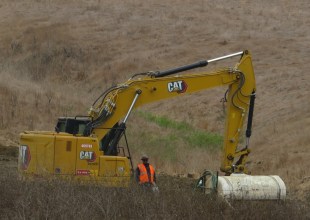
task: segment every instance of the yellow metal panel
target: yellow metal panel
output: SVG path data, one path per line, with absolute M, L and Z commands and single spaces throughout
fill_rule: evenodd
M 51 173 L 53 172 L 54 158 L 54 141 L 55 137 L 53 136 L 47 135 L 41 137 L 39 142 L 36 142 L 37 147 L 36 148 L 36 160 L 37 168 L 36 166 L 37 174 L 42 174 Z
M 27 133 L 22 133 L 21 136 L 19 152 L 19 170 L 27 173 L 31 173 L 40 174 L 49 173 L 53 171 L 54 151 L 54 135 L 37 134 Z
M 99 181 L 101 182 L 106 186 L 123 187 L 127 187 L 129 186 L 131 174 L 130 169 L 130 164 L 128 158 L 124 157 L 112 156 L 101 156 L 100 158 L 100 162 Z
M 111 177 L 115 177 L 130 176 L 130 168 L 129 161 L 126 157 L 110 156 L 101 156 L 100 159 L 100 169 L 99 176 Z
M 77 137 L 77 151 L 75 156 L 76 158 L 76 172 L 75 170 L 77 176 L 96 176 L 98 175 L 99 165 L 99 156 L 101 156 L 103 151 L 99 151 L 99 147 L 98 140 L 93 138 L 87 137 Z
M 75 174 L 76 152 L 76 137 L 72 136 L 56 136 L 55 145 L 55 156 L 54 173 L 57 174 L 64 174 L 66 175 L 71 174 L 71 175 Z

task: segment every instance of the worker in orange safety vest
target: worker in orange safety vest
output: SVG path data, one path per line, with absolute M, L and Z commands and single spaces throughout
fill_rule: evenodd
M 148 162 L 148 158 L 149 159 L 147 155 L 144 155 L 141 157 L 142 163 L 138 164 L 135 174 L 136 180 L 140 185 L 149 186 L 156 186 L 156 179 L 155 170 L 152 165 L 151 166 Z

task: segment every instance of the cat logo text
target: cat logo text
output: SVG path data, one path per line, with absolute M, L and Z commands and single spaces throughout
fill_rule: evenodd
M 187 86 L 186 82 L 182 80 L 179 81 L 169 82 L 167 86 L 168 86 L 168 91 L 171 92 L 183 93 L 186 92 Z

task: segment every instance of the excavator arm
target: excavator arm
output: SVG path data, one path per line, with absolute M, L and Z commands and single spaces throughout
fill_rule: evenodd
M 91 108 L 89 114 L 93 119 L 87 126 L 84 135 L 95 137 L 99 140 L 104 140 L 111 127 L 115 127 L 113 138 L 108 142 L 109 146 L 102 146 L 106 150 L 104 155 L 117 155 L 116 146 L 125 128 L 125 124 L 133 108 L 136 108 L 145 104 L 196 92 L 220 86 L 224 86 L 228 89 L 227 96 L 227 107 L 226 126 L 224 138 L 224 151 L 221 168 L 222 171 L 229 175 L 234 172 L 245 172 L 244 164 L 249 153 L 248 145 L 241 150 L 237 150 L 239 141 L 240 132 L 242 131 L 243 123 L 252 100 L 255 94 L 255 81 L 250 52 L 246 51 L 207 61 L 202 61 L 189 65 L 161 72 L 150 72 L 138 75 L 124 83 L 111 88 L 98 99 Z M 209 63 L 234 56 L 241 56 L 240 60 L 234 67 L 226 68 L 213 72 L 205 72 L 194 74 L 171 75 L 187 70 L 199 67 L 205 66 Z M 252 112 L 248 125 L 251 125 Z M 249 126 L 247 134 L 250 134 L 250 126 Z

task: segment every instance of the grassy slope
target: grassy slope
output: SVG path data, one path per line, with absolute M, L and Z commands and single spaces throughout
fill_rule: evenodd
M 253 150 L 250 167 L 255 174 L 276 174 L 282 177 L 291 189 L 309 190 L 307 168 L 310 164 L 309 137 L 307 130 L 310 126 L 309 81 L 308 66 L 306 61 L 309 54 L 309 5 L 306 0 L 286 1 L 284 5 L 274 1 L 247 2 L 203 1 L 194 4 L 190 1 L 119 1 L 28 1 L 9 0 L 0 2 L 0 78 L 0 101 L 0 132 L 2 145 L 13 145 L 17 143 L 19 132 L 26 129 L 52 130 L 56 119 L 60 115 L 72 115 L 84 113 L 98 94 L 113 83 L 120 82 L 129 77 L 131 73 L 169 68 L 202 59 L 207 59 L 246 49 L 251 50 L 257 79 L 257 102 L 255 111 L 254 132 L 251 144 Z M 194 95 L 154 104 L 144 107 L 143 111 L 150 111 L 178 121 L 184 121 L 204 130 L 221 133 L 223 126 L 222 107 L 219 101 L 224 91 L 216 89 Z M 218 169 L 220 155 L 210 155 L 198 148 L 188 153 L 185 147 L 179 149 L 169 146 L 175 155 L 177 163 L 165 162 L 164 156 L 150 152 L 156 166 L 171 172 L 181 172 L 200 171 L 204 168 Z M 155 135 L 166 131 L 134 114 L 132 121 L 138 121 L 140 125 L 132 124 L 130 128 L 134 137 L 130 137 L 136 158 L 147 149 L 143 140 L 136 136 L 140 134 L 139 129 L 143 124 L 145 138 L 151 137 L 156 141 L 168 141 Z M 218 63 L 208 69 L 219 68 Z

